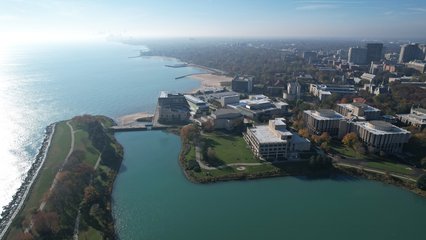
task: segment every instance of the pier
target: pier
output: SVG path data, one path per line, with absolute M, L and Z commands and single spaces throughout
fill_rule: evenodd
M 114 126 L 110 128 L 113 132 L 125 132 L 136 131 L 140 131 L 159 130 L 163 130 L 168 128 L 170 127 L 164 126 L 160 126 L 162 127 L 157 126 L 147 125 L 140 125 L 130 126 L 126 125 L 124 126 L 120 125 L 122 126 Z

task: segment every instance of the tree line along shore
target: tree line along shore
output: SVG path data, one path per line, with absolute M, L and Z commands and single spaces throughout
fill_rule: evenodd
M 42 148 L 46 153 L 46 157 L 34 182 L 32 183 L 27 197 L 21 200 L 23 204 L 16 216 L 12 220 L 4 239 L 70 239 L 74 238 L 91 239 L 116 239 L 111 208 L 111 196 L 113 183 L 121 165 L 123 154 L 123 148 L 117 141 L 109 128 L 115 124 L 113 120 L 103 116 L 95 116 L 86 115 L 75 117 L 68 121 L 55 123 L 49 149 Z
M 311 178 L 324 178 L 359 177 L 371 180 L 374 180 L 401 187 L 421 196 L 426 197 L 426 181 L 425 177 L 421 177 L 415 181 L 391 173 L 393 172 L 372 169 L 356 166 L 347 165 L 336 163 L 326 154 L 318 154 L 316 151 L 304 153 L 298 161 L 270 162 L 255 158 L 246 145 L 241 134 L 237 132 L 203 131 L 196 126 L 191 124 L 181 128 L 179 133 L 182 141 L 182 147 L 179 159 L 180 164 L 188 180 L 195 183 L 212 183 L 220 181 L 243 180 L 284 176 L 301 176 Z

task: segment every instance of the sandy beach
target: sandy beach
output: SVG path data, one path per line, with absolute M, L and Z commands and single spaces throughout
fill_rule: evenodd
M 201 73 L 203 74 L 198 74 L 192 75 L 188 78 L 193 79 L 201 82 L 201 87 L 193 90 L 193 92 L 195 92 L 203 88 L 210 87 L 220 87 L 222 82 L 231 82 L 232 80 L 232 78 L 224 75 L 220 75 L 209 73 Z
M 148 113 L 144 112 L 138 112 L 140 113 L 136 113 L 128 115 L 123 116 L 118 119 L 118 124 L 121 125 L 129 125 L 133 123 L 137 122 L 138 119 L 142 118 L 146 118 L 148 119 L 153 117 L 153 114 Z

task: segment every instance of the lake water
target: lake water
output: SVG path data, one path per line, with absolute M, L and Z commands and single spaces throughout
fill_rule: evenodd
M 426 214 L 426 200 L 402 189 L 377 182 L 350 178 L 313 180 L 291 177 L 201 185 L 188 182 L 182 173 L 177 160 L 180 149 L 180 139 L 175 135 L 159 131 L 120 133 L 116 136 L 125 148 L 125 156 L 121 172 L 116 180 L 113 195 L 116 226 L 120 239 L 124 240 L 137 239 L 188 240 L 195 239 L 320 239 L 335 240 L 384 239 L 425 239 L 424 230 L 424 218 Z
M 180 147 L 179 137 L 159 131 L 146 132 L 120 133 L 116 135 L 125 148 L 125 159 L 114 189 L 114 214 L 119 235 L 123 239 L 269 239 L 275 238 L 300 239 L 318 238 L 323 239 L 423 239 L 423 218 L 426 214 L 426 200 L 407 191 L 376 182 L 360 180 L 322 180 L 310 181 L 297 178 L 281 178 L 241 182 L 232 182 L 207 185 L 192 184 L 185 179 L 178 165 L 177 159 Z M 139 54 L 140 47 L 109 43 L 25 46 L 10 48 L 0 48 L 0 124 L 2 128 L 0 146 L 0 206 L 7 205 L 32 163 L 43 138 L 44 128 L 50 123 L 86 113 L 107 115 L 114 118 L 129 113 L 153 110 L 160 90 L 184 91 L 198 87 L 198 82 L 185 79 L 175 81 L 174 77 L 199 71 L 191 68 L 166 68 L 164 64 L 172 64 L 176 61 L 157 58 L 127 58 Z
M 16 190 L 20 185 L 33 161 L 42 141 L 45 127 L 51 123 L 85 113 L 106 115 L 114 118 L 126 114 L 143 111 L 153 111 L 160 90 L 189 90 L 199 86 L 198 82 L 186 79 L 177 80 L 173 78 L 186 74 L 198 72 L 200 70 L 189 68 L 166 68 L 164 64 L 172 64 L 176 61 L 157 58 L 128 58 L 139 54 L 140 47 L 109 43 L 93 43 L 91 44 L 43 45 L 0 48 L 0 125 L 1 129 L 0 150 L 0 208 L 8 204 Z

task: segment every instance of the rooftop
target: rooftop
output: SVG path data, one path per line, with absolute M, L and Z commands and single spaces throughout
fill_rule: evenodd
M 368 131 L 378 135 L 401 134 L 410 134 L 410 132 L 404 129 L 395 126 L 387 122 L 383 121 L 371 121 L 369 122 L 355 122 L 354 124 L 367 130 Z
M 343 104 L 336 104 L 340 106 L 341 106 L 350 110 L 353 110 L 355 106 L 356 107 L 360 108 L 364 110 L 364 112 L 380 112 L 380 110 L 364 103 L 354 102 L 355 103 Z
M 310 115 L 313 117 L 318 120 L 337 120 L 344 119 L 344 117 L 340 114 L 330 109 L 320 109 L 318 110 L 306 110 L 303 112 Z
M 277 130 L 273 130 L 267 125 L 260 125 L 253 128 L 250 128 L 250 130 L 257 139 L 258 139 L 259 143 L 285 143 L 288 141 L 281 139 L 278 135 L 274 133 L 275 132 L 279 133 L 279 135 L 285 135 L 289 136 L 293 135 L 292 133 L 286 130 L 286 131 Z
M 202 100 L 198 98 L 191 95 L 184 95 L 187 100 L 195 104 L 204 104 L 206 103 Z

